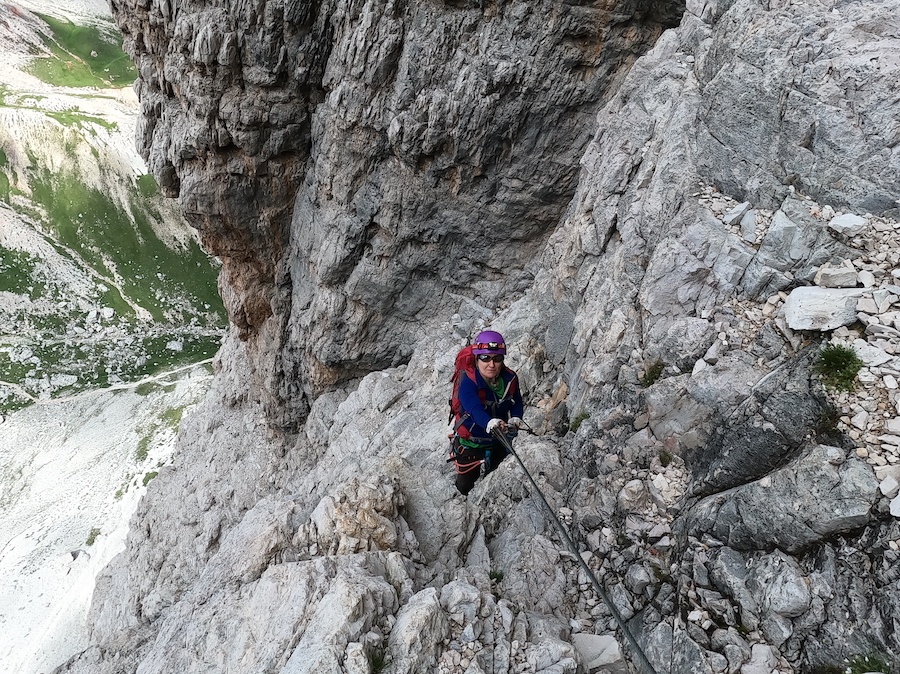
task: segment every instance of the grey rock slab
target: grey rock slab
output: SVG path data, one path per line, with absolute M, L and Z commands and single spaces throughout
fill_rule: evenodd
M 649 342 L 646 352 L 648 361 L 652 363 L 658 361 L 668 365 L 674 365 L 683 371 L 689 369 L 703 355 L 715 338 L 715 331 L 710 321 L 699 318 L 685 316 L 671 319 L 657 321 L 649 331 Z
M 767 644 L 754 644 L 751 648 L 751 654 L 750 661 L 740 667 L 740 674 L 770 674 L 777 666 L 778 660 L 771 646 Z
M 877 497 L 878 481 L 869 465 L 854 456 L 835 466 L 829 459 L 836 449 L 816 444 L 793 463 L 772 472 L 763 478 L 701 501 L 692 515 L 692 530 L 698 533 L 706 531 L 735 548 L 745 550 L 775 546 L 788 552 L 796 552 L 839 533 L 851 531 L 866 524 L 872 517 L 871 511 Z
M 750 243 L 755 243 L 756 239 L 757 217 L 756 211 L 753 209 L 749 209 L 741 219 L 740 222 L 741 237 L 746 241 Z
M 279 565 L 267 569 L 258 580 L 230 585 L 208 597 L 187 597 L 163 622 L 158 639 L 144 658 L 140 670 L 145 673 L 170 672 L 174 666 L 191 672 L 191 663 L 220 661 L 225 669 L 241 666 L 261 671 L 271 662 L 284 662 L 282 671 L 294 674 L 321 672 L 339 672 L 345 646 L 370 630 L 377 618 L 395 612 L 397 599 L 393 587 L 387 580 L 366 571 L 366 559 L 343 557 Z
M 440 604 L 438 590 L 434 588 L 426 588 L 413 596 L 400 610 L 389 636 L 386 655 L 391 663 L 391 671 L 399 673 L 411 674 L 430 670 L 437 665 L 443 639 L 449 635 L 449 624 Z
M 858 278 L 857 272 L 853 267 L 849 267 L 845 265 L 832 266 L 828 263 L 824 263 L 818 270 L 814 278 L 814 282 L 817 286 L 831 288 L 851 288 L 856 287 Z
M 853 214 L 847 214 L 836 215 L 828 223 L 829 229 L 845 236 L 855 236 L 863 233 L 868 227 L 868 222 L 866 218 Z
M 850 325 L 857 321 L 857 299 L 866 291 L 862 289 L 845 289 L 804 286 L 792 290 L 784 306 L 785 316 L 788 326 L 793 330 L 830 331 L 844 325 Z
M 900 464 L 893 464 L 895 465 L 875 466 L 875 473 L 878 480 L 883 480 L 891 476 L 900 482 Z
M 812 599 L 808 580 L 796 560 L 779 551 L 756 558 L 748 577 L 748 585 L 754 593 L 758 604 L 767 612 L 771 612 L 787 618 L 800 616 L 809 609 Z
M 900 483 L 894 476 L 887 476 L 879 483 L 879 490 L 881 494 L 891 499 L 895 497 L 900 489 Z
M 727 211 L 723 216 L 723 222 L 727 225 L 731 226 L 739 223 L 748 211 L 750 210 L 751 206 L 750 202 L 742 202 Z
M 875 285 L 876 281 L 875 275 L 871 271 L 863 269 L 859 271 L 857 275 L 859 283 L 864 287 L 871 288 Z
M 463 581 L 453 581 L 440 588 L 440 606 L 449 614 L 461 614 L 466 622 L 472 622 L 478 617 L 481 606 L 481 591 L 476 587 Z
M 790 367 L 778 369 L 767 375 L 754 364 L 750 364 L 745 353 L 733 350 L 717 366 L 705 369 L 690 384 L 691 395 L 711 405 L 718 405 L 722 417 L 713 417 L 693 430 L 707 433 L 708 440 L 681 454 L 690 470 L 690 492 L 698 494 L 714 493 L 752 481 L 780 466 L 804 444 L 812 430 L 812 422 L 822 414 L 823 406 L 810 386 L 809 365 L 811 354 L 790 362 Z M 706 379 L 708 372 L 719 374 L 714 378 Z M 741 410 L 745 414 L 734 414 L 735 409 Z
M 877 304 L 873 298 L 865 296 L 860 298 L 857 302 L 856 308 L 857 312 L 865 313 L 871 316 L 879 313 L 879 309 Z
M 759 623 L 760 607 L 756 598 L 747 583 L 748 577 L 748 560 L 738 551 L 725 546 L 713 553 L 709 571 L 709 577 L 716 587 L 725 595 L 732 598 L 739 605 L 741 624 L 751 631 L 756 629 Z
M 614 636 L 578 633 L 572 636 L 572 641 L 582 658 L 589 672 L 606 665 L 611 665 L 622 660 L 622 653 L 618 642 Z
M 855 339 L 852 345 L 854 350 L 859 358 L 869 367 L 876 367 L 892 360 L 893 356 L 889 354 L 882 349 L 869 343 L 862 339 Z
M 638 596 L 641 596 L 652 581 L 649 572 L 641 565 L 634 564 L 628 567 L 623 583 L 628 590 Z

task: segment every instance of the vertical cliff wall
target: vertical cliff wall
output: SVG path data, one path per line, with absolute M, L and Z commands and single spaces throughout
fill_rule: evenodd
M 139 91 L 144 119 L 137 141 L 164 189 L 179 200 L 209 248 L 224 261 L 221 289 L 241 338 L 250 340 L 259 382 L 269 393 L 273 422 L 291 426 L 305 414 L 309 399 L 337 383 L 407 359 L 422 327 L 438 325 L 458 308 L 460 294 L 492 308 L 514 286 L 520 271 L 535 255 L 574 193 L 580 156 L 592 133 L 594 113 L 630 66 L 684 10 L 677 0 L 631 1 L 616 3 L 345 2 L 209 4 L 165 1 L 112 3 L 141 76 Z

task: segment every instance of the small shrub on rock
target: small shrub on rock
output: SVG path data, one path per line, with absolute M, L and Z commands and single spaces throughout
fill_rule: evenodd
M 659 380 L 663 372 L 665 365 L 661 360 L 654 361 L 654 363 L 647 367 L 644 375 L 640 380 L 641 385 L 646 388 L 650 387 Z
M 827 344 L 820 352 L 813 366 L 814 371 L 819 375 L 826 387 L 846 391 L 852 391 L 854 387 L 854 381 L 859 371 L 864 364 L 852 347 L 838 344 Z
M 573 433 L 577 432 L 582 423 L 590 417 L 589 413 L 582 411 L 580 411 L 571 422 L 570 429 Z

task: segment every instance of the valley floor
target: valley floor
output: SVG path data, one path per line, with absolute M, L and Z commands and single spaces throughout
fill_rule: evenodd
M 149 482 L 162 467 L 172 463 L 177 422 L 206 392 L 211 376 L 201 364 L 159 383 L 145 382 L 141 388 L 95 391 L 64 400 L 46 401 L 9 414 L 0 426 L 0 662 L 4 674 L 37 674 L 51 669 L 87 646 L 85 618 L 98 572 L 123 548 L 129 520 Z

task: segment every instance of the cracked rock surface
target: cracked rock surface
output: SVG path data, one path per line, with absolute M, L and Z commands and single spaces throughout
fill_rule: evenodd
M 734 2 L 627 7 L 613 26 L 594 5 L 324 3 L 292 9 L 273 3 L 212 9 L 166 2 L 114 4 L 142 72 L 143 146 L 154 169 L 180 198 L 226 266 L 222 283 L 236 328 L 218 358 L 215 393 L 183 429 L 178 463 L 154 480 L 132 527 L 127 549 L 100 577 L 91 615 L 93 645 L 61 671 L 236 671 L 246 661 L 273 672 L 565 672 L 625 668 L 634 657 L 610 610 L 564 544 L 516 461 L 508 458 L 464 499 L 456 495 L 444 454 L 447 389 L 455 351 L 483 325 L 502 331 L 526 388 L 531 434 L 520 434 L 515 447 L 647 657 L 662 672 L 799 672 L 875 652 L 897 665 L 900 604 L 896 388 L 893 301 L 898 185 L 896 70 L 899 27 L 892 2 Z M 810 370 L 825 339 L 852 345 L 866 361 L 851 392 L 827 390 Z M 857 319 L 797 324 L 791 294 L 810 286 L 852 291 Z M 617 637 L 622 650 L 607 663 L 590 665 L 602 644 L 583 637 Z

